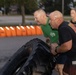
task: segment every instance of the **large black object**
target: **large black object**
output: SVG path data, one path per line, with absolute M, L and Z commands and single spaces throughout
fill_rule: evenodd
M 37 38 L 36 38 L 32 40 L 31 40 L 21 47 L 8 61 L 1 70 L 0 73 L 0 75 L 51 75 L 52 73 L 53 68 L 54 70 L 55 64 L 55 58 L 53 56 L 50 52 L 50 48 L 49 47 L 46 43 L 41 40 Z

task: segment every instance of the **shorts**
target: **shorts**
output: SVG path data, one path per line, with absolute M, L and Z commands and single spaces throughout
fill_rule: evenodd
M 56 63 L 59 64 L 65 64 L 65 63 L 67 59 L 67 55 L 65 54 L 59 54 L 59 55 L 56 59 Z

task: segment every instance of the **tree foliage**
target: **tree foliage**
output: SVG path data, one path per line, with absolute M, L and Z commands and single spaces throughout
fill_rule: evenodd
M 56 10 L 58 10 L 62 12 L 62 0 L 41 0 L 41 1 L 44 5 L 45 6 L 45 10 L 46 12 L 50 12 Z M 69 14 L 70 9 L 68 5 L 71 4 L 69 3 L 74 1 L 72 0 L 64 0 L 64 12 L 65 14 Z
M 38 5 L 37 0 L 0 0 L 0 7 L 4 7 L 4 5 L 7 9 L 8 7 L 9 9 L 10 5 L 14 4 L 12 5 L 17 4 L 19 8 L 19 10 L 21 10 L 21 6 L 24 5 L 25 12 L 24 10 L 25 14 L 29 14 L 33 13 L 34 10 L 38 9 Z M 57 10 L 62 11 L 62 0 L 38 0 L 44 5 L 45 9 L 46 12 L 50 12 L 54 10 Z M 68 4 L 71 2 L 73 2 L 73 0 L 64 0 L 64 13 L 67 14 L 68 14 L 68 13 L 70 9 L 68 8 Z M 73 4 L 76 5 L 76 3 Z
M 27 11 L 30 13 L 38 8 L 37 1 L 36 0 L 11 0 L 14 1 L 14 4 L 17 4 L 18 6 L 21 7 L 21 5 L 24 5 L 24 8 L 25 8 L 25 12 L 27 12 Z M 28 10 L 26 11 L 26 10 Z
M 31 13 L 38 8 L 37 1 L 35 0 L 0 0 L 0 7 L 5 7 L 5 10 L 7 8 L 8 10 L 10 6 L 13 5 L 18 5 L 20 11 L 22 15 L 22 25 L 25 25 L 25 15 L 26 13 Z M 29 12 L 27 12 L 27 11 L 28 11 Z
M 24 12 L 28 13 L 32 13 L 34 10 L 38 9 L 38 7 L 37 0 L 0 0 L 0 7 L 4 7 L 4 6 L 8 8 L 12 5 L 18 5 L 20 11 L 21 9 L 21 5 L 24 5 L 26 11 Z

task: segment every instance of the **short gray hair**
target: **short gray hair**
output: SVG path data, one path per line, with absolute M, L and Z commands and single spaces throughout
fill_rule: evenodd
M 42 9 L 39 9 L 37 10 L 33 13 L 45 14 L 46 16 L 46 12 Z

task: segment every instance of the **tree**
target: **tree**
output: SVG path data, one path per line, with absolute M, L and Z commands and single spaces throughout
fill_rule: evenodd
M 58 10 L 62 12 L 62 0 L 40 0 L 44 5 L 45 6 L 45 10 L 46 12 L 50 12 L 56 10 Z M 69 14 L 70 10 L 69 4 L 72 2 L 74 4 L 73 0 L 64 0 L 64 14 L 67 15 Z
M 35 0 L 13 0 L 14 2 L 14 3 L 18 4 L 21 8 L 22 20 L 22 25 L 25 25 L 25 16 L 26 8 L 25 10 L 26 6 L 28 10 L 29 9 L 31 12 L 34 8 L 34 10 L 38 8 L 37 5 L 37 1 Z
M 14 5 L 15 4 L 16 6 L 16 4 L 20 7 L 22 16 L 22 25 L 25 25 L 25 15 L 26 9 L 29 9 L 29 12 L 36 10 L 38 8 L 37 1 L 35 0 L 0 0 L 0 7 L 4 7 L 8 8 L 9 6 L 13 4 Z

